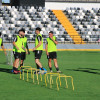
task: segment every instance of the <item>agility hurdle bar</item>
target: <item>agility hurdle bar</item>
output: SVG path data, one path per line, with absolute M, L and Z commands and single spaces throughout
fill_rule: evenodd
M 74 92 L 74 84 L 73 84 L 73 77 L 72 76 L 67 76 L 62 74 L 62 75 L 61 74 L 56 78 L 57 90 L 59 90 L 58 80 L 59 78 L 65 78 L 65 82 L 66 82 L 66 88 L 68 88 L 68 84 L 67 84 L 67 78 L 71 78 L 72 87 Z M 60 86 L 61 86 L 61 83 L 60 83 Z M 60 81 L 61 82 L 61 81 Z

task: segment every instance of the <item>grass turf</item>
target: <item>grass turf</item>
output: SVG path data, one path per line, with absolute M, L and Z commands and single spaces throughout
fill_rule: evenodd
M 19 75 L 11 74 L 10 71 L 12 68 L 12 66 L 10 66 L 6 65 L 6 59 L 4 56 L 3 52 L 0 52 L 0 99 L 3 100 L 62 100 L 60 99 L 67 100 L 99 100 L 100 98 L 100 52 L 95 52 L 71 51 L 59 51 L 58 54 L 58 64 L 60 69 L 64 74 L 73 76 L 74 80 L 74 82 L 75 90 L 73 91 L 71 86 L 69 83 L 69 88 L 67 89 L 64 88 L 64 86 L 61 87 L 59 92 L 56 89 L 56 85 L 54 85 L 52 89 L 49 88 L 49 84 L 46 88 L 44 82 L 40 82 L 40 84 L 39 85 L 31 83 L 33 82 L 31 81 L 27 82 L 19 79 Z M 35 66 L 34 60 L 34 56 L 32 52 L 31 51 L 31 55 L 27 55 L 27 58 L 25 62 L 25 65 L 31 65 L 32 67 Z M 49 70 L 45 53 L 44 51 L 41 60 L 43 67 Z M 53 71 L 56 71 L 54 67 L 54 65 L 53 67 Z M 67 81 L 70 83 L 70 80 Z M 65 85 L 64 83 L 62 84 Z M 53 61 L 52 64 L 53 65 Z

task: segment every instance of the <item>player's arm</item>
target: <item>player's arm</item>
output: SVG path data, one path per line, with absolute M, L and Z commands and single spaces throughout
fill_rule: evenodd
M 29 47 L 28 49 L 28 44 L 26 42 L 26 47 L 28 54 L 30 54 Z
M 57 45 L 58 43 L 58 41 L 53 39 L 53 37 L 50 37 L 55 44 Z
M 21 48 L 26 51 L 26 50 L 22 44 L 22 47 Z
M 41 46 L 42 42 L 43 41 L 39 41 L 38 45 L 34 48 L 33 47 L 33 51 L 37 49 L 37 48 Z
M 7 55 L 6 51 L 3 45 L 3 41 L 1 44 L 1 48 L 2 48 L 5 54 L 6 55 Z
M 17 48 L 18 51 L 19 49 L 15 43 L 17 41 L 17 37 L 15 37 L 13 41 L 13 45 Z
M 40 36 L 37 37 L 39 43 L 38 44 L 34 49 L 33 47 L 33 51 L 37 49 L 37 48 L 41 46 L 42 42 L 42 37 Z
M 22 44 L 22 49 L 27 53 L 25 54 L 30 54 L 27 43 L 26 44 L 26 49 L 23 45 L 23 42 Z
M 49 55 L 48 50 L 48 43 L 46 43 L 46 48 L 45 46 L 46 54 L 47 55 Z
M 21 47 L 26 53 L 26 48 L 24 48 L 23 43 L 22 41 L 22 47 Z

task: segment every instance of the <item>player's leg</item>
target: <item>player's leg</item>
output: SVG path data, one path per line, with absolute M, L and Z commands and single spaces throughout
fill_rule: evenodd
M 14 68 L 15 65 L 15 61 L 14 59 L 13 66 Z
M 26 58 L 26 52 L 21 52 L 21 58 L 20 67 L 23 66 L 24 62 L 24 61 Z
M 57 61 L 57 54 L 58 53 L 54 52 L 53 51 L 52 56 L 54 63 L 54 65 L 57 71 L 57 72 L 61 72 L 59 69 Z
M 13 66 L 13 70 L 12 73 L 14 70 L 18 70 L 16 68 L 16 61 L 17 57 L 15 56 L 17 56 L 16 52 L 13 52 L 14 58 Z
M 42 54 L 42 50 L 36 50 L 35 53 L 35 62 L 37 66 L 37 69 L 40 68 L 43 70 L 43 68 L 41 62 L 38 60 L 41 59 Z
M 14 67 L 13 68 L 14 71 L 12 71 L 16 74 L 19 73 L 18 69 L 19 63 L 19 59 L 15 59 L 14 63 L 15 63 Z
M 18 70 L 19 63 L 19 59 L 16 59 L 15 62 L 15 66 L 17 69 Z
M 51 73 L 52 71 L 52 67 L 51 60 L 53 59 L 48 59 L 48 64 L 50 71 Z
M 13 71 L 15 74 L 19 73 L 18 69 L 20 57 L 20 53 L 15 52 L 14 55 L 15 61 L 14 59 L 13 68 L 14 71 Z
M 54 63 L 54 65 L 58 73 L 61 73 L 61 71 L 60 71 L 58 66 L 57 59 L 53 59 Z
M 58 66 L 57 59 L 53 59 L 54 63 L 54 65 L 57 71 L 59 70 Z
M 20 67 L 23 66 L 24 60 L 21 60 L 20 63 Z
M 40 68 L 38 64 L 36 64 L 38 70 Z
M 40 63 L 39 59 L 35 59 L 35 62 L 38 67 L 42 69 L 43 68 L 41 63 Z
M 54 72 L 52 70 L 52 66 L 51 62 L 52 58 L 52 52 L 49 52 L 49 55 L 47 55 L 48 63 L 48 67 L 49 65 L 50 72 Z
M 13 63 L 13 68 L 12 73 L 14 71 L 16 67 L 15 66 L 16 62 L 16 58 Z

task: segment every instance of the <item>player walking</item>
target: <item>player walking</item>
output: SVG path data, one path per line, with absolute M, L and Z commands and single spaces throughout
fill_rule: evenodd
M 41 70 L 45 70 L 44 69 L 42 65 L 39 60 L 40 59 L 41 59 L 43 48 L 43 38 L 41 34 L 40 33 L 41 30 L 38 26 L 35 31 L 36 33 L 35 46 L 35 48 L 33 48 L 33 51 L 35 55 L 35 61 L 37 68 L 37 69 L 41 68 Z

